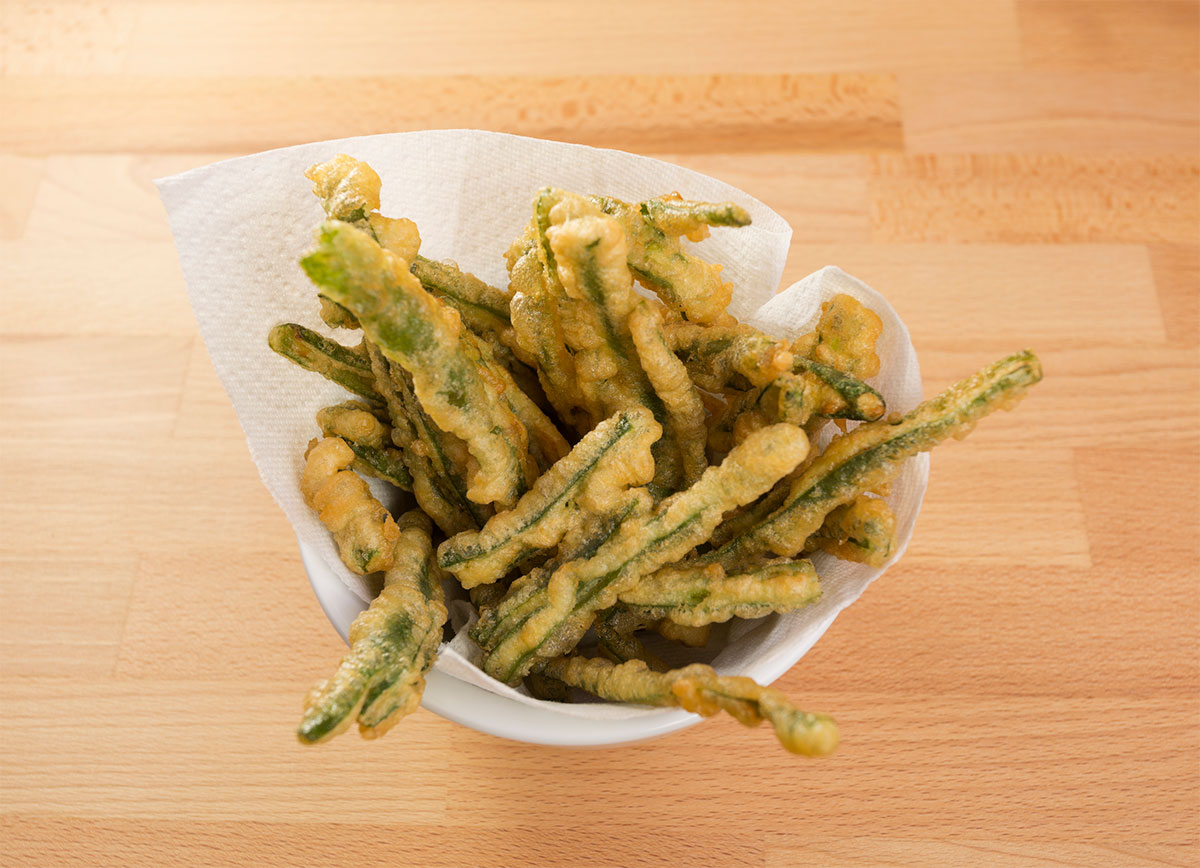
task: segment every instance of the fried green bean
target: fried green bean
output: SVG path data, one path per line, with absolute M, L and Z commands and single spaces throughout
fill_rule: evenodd
M 301 325 L 293 323 L 283 323 L 273 327 L 268 336 L 268 344 L 272 350 L 307 370 L 317 373 L 353 393 L 374 402 L 380 402 L 381 398 L 376 389 L 369 359 L 365 354 L 321 335 Z
M 638 631 L 654 624 L 654 619 L 644 619 L 635 615 L 626 607 L 617 605 L 599 614 L 593 626 L 599 650 L 605 657 L 616 663 L 622 663 L 631 660 L 642 660 L 653 671 L 666 671 L 669 667 L 659 658 L 647 649 L 644 644 L 636 635 Z
M 329 161 L 312 166 L 304 175 L 313 182 L 313 192 L 319 198 L 328 217 L 349 223 L 368 233 L 385 248 L 410 261 L 416 256 L 421 241 L 415 225 L 411 220 L 387 218 L 379 214 L 381 179 L 369 164 L 340 153 Z M 320 298 L 320 315 L 327 325 L 337 328 L 359 328 L 358 319 L 342 305 L 322 294 Z
M 835 509 L 826 516 L 820 529 L 807 540 L 805 550 L 822 550 L 841 559 L 863 563 L 876 567 L 882 566 L 894 550 L 896 542 L 896 519 L 886 501 L 864 495 Z
M 708 466 L 705 453 L 706 425 L 706 413 L 698 392 L 688 375 L 687 369 L 673 353 L 667 344 L 662 331 L 662 316 L 659 310 L 642 300 L 629 316 L 629 328 L 643 369 L 653 388 L 663 403 L 671 436 L 679 450 L 683 476 L 682 484 L 687 487 L 694 483 Z
M 489 645 L 502 631 L 526 620 L 542 606 L 545 587 L 550 576 L 561 566 L 572 561 L 590 558 L 606 543 L 610 540 L 625 521 L 648 514 L 652 506 L 652 499 L 644 489 L 630 489 L 624 496 L 620 504 L 608 513 L 594 517 L 566 534 L 560 542 L 558 553 L 548 561 L 515 580 L 497 599 L 491 598 L 476 603 L 475 595 L 485 589 L 503 589 L 502 583 L 477 586 L 469 591 L 480 613 L 480 618 L 469 635 L 482 647 Z M 503 615 L 496 611 L 502 601 L 505 608 Z
M 740 387 L 765 386 L 792 369 L 793 355 L 786 342 L 773 339 L 750 326 L 738 323 L 724 323 L 707 326 L 677 320 L 664 326 L 665 339 L 684 362 L 690 376 L 699 387 L 715 392 L 729 385 Z
M 639 577 L 678 559 L 707 539 L 725 511 L 755 499 L 795 466 L 807 453 L 808 443 L 794 426 L 778 425 L 756 432 L 716 467 L 710 467 L 693 486 L 662 501 L 648 516 L 625 521 L 614 535 L 589 558 L 566 563 L 545 578 L 544 586 L 534 589 L 532 608 L 524 598 L 515 603 L 507 597 L 496 609 L 484 614 L 480 620 L 486 640 L 476 637 L 485 651 L 484 670 L 501 681 L 516 683 L 538 663 L 573 648 L 592 623 L 595 613 L 612 605 L 618 595 L 636 583 Z M 524 617 L 511 618 L 517 608 Z
M 498 346 L 484 338 L 468 333 L 463 336 L 467 344 L 473 346 L 481 361 L 482 369 L 498 395 L 507 405 L 527 433 L 530 455 L 536 466 L 536 472 L 541 473 L 556 461 L 568 453 L 570 446 L 554 424 L 529 396 L 516 382 L 508 369 L 496 360 L 494 353 Z
M 855 377 L 813 360 L 797 356 L 793 362 L 795 372 L 808 378 L 810 383 L 815 386 L 815 413 L 832 418 L 843 418 L 861 421 L 874 421 L 882 417 L 886 408 L 882 396 L 871 386 Z
M 797 339 L 792 345 L 792 350 L 796 355 L 805 357 L 860 379 L 876 376 L 880 369 L 880 360 L 874 349 L 882 330 L 882 321 L 877 314 L 849 295 L 838 294 L 823 305 L 820 319 L 814 332 Z
M 607 213 L 618 220 L 628 239 L 627 254 L 629 268 L 644 286 L 657 294 L 668 308 L 692 322 L 712 323 L 724 314 L 732 295 L 732 284 L 720 279 L 721 266 L 709 263 L 685 251 L 680 243 L 681 234 L 700 241 L 709 225 L 742 226 L 750 224 L 750 216 L 736 205 L 685 202 L 677 197 L 664 197 L 634 205 L 607 197 L 594 197 L 594 201 Z
M 653 629 L 664 638 L 691 648 L 701 648 L 707 646 L 711 633 L 711 625 L 694 626 L 682 625 L 667 618 L 655 622 Z
M 488 508 L 467 499 L 465 468 L 455 463 L 444 444 L 447 436 L 437 428 L 423 411 L 402 368 L 392 364 L 372 343 L 366 342 L 376 384 L 384 398 L 392 425 L 391 437 L 401 454 L 413 481 L 412 490 L 417 502 L 443 533 L 450 534 L 479 528 L 491 514 Z
M 499 394 L 495 377 L 484 377 L 484 363 L 475 347 L 464 337 L 460 318 L 427 293 L 401 260 L 380 247 L 369 235 L 345 223 L 329 220 L 321 227 L 316 248 L 301 260 L 302 267 L 323 292 L 356 315 L 369 338 L 390 359 L 402 366 L 411 375 L 414 390 L 423 408 L 438 427 L 461 438 L 477 462 L 470 475 L 467 496 L 474 502 L 511 506 L 536 476 L 536 468 L 530 456 L 526 429 Z
M 896 478 L 905 460 L 951 437 L 960 439 L 970 433 L 979 419 L 998 409 L 1009 409 L 1021 399 L 1028 388 L 1041 379 L 1041 364 L 1031 352 L 1023 351 L 999 360 L 896 420 L 882 420 L 864 424 L 836 438 L 793 484 L 783 504 L 757 525 L 699 559 L 704 563 L 718 563 L 730 569 L 765 551 L 784 557 L 795 556 L 832 510 Z
M 508 295 L 471 274 L 463 271 L 454 263 L 447 261 L 438 262 L 419 255 L 411 259 L 411 270 L 420 282 L 424 289 L 459 312 L 465 325 L 480 336 L 493 335 L 500 344 L 513 349 L 515 343 L 511 330 Z
M 666 409 L 641 366 L 629 327 L 629 316 L 638 300 L 626 262 L 626 237 L 617 221 L 607 216 L 584 197 L 561 191 L 545 190 L 538 196 L 536 215 L 546 242 L 539 249 L 548 250 L 547 273 L 553 266 L 567 302 L 562 312 L 564 335 L 574 354 L 576 375 L 587 406 L 600 408 L 602 417 L 633 406 L 647 406 L 664 429 L 664 435 L 655 446 L 655 478 L 650 486 L 658 497 L 677 489 L 682 473 L 678 442 L 674 439 Z
M 350 401 L 321 409 L 317 414 L 317 422 L 325 437 L 341 437 L 356 455 L 351 469 L 358 473 L 383 479 L 400 488 L 411 491 L 413 479 L 404 461 L 402 451 L 392 447 L 391 428 L 377 417 L 377 410 L 362 402 Z
M 524 678 L 524 684 L 534 698 L 544 701 L 567 703 L 572 702 L 571 688 L 563 682 L 540 673 L 531 673 Z
M 557 297 L 548 280 L 537 246 L 531 240 L 524 245 L 516 244 L 508 257 L 511 295 L 510 312 L 515 339 L 526 355 L 533 360 L 544 392 L 561 419 L 578 432 L 585 432 L 597 421 L 601 408 L 588 405 L 579 386 L 573 355 L 567 346 Z
M 755 726 L 765 720 L 771 724 L 782 747 L 794 753 L 809 756 L 829 755 L 837 747 L 839 736 L 835 722 L 828 716 L 804 712 L 795 708 L 780 691 L 759 685 L 751 679 L 738 676 L 720 676 L 708 665 L 696 664 L 662 673 L 651 672 L 642 661 L 636 660 L 617 665 L 600 658 L 569 657 L 550 660 L 545 665 L 543 673 L 607 700 L 657 706 L 676 706 L 707 717 L 724 710 L 745 726 Z
M 734 617 L 749 619 L 796 610 L 814 601 L 820 596 L 820 585 L 816 572 L 808 560 L 770 562 L 756 568 L 728 575 L 718 564 L 692 566 L 686 561 L 678 565 L 662 568 L 618 596 L 634 615 L 650 619 L 668 618 L 676 624 L 697 627 L 727 621 Z
M 429 520 L 416 509 L 400 517 L 391 566 L 385 575 L 382 593 L 352 622 L 349 633 L 350 649 L 331 678 L 316 687 L 307 698 L 297 737 L 305 745 L 324 741 L 346 730 L 356 717 L 363 738 L 379 737 L 419 705 L 424 686 L 424 677 L 433 664 L 447 615 L 438 571 L 431 547 Z
M 607 512 L 628 487 L 647 483 L 653 476 L 654 466 L 650 448 L 662 432 L 648 410 L 638 408 L 613 415 L 583 437 L 570 453 L 546 471 L 512 509 L 493 516 L 479 532 L 463 532 L 443 542 L 439 548 L 439 566 L 455 575 L 465 589 L 501 579 L 531 552 L 555 547 L 571 526 L 585 520 L 588 515 Z
M 365 481 L 349 468 L 355 460 L 355 454 L 341 438 L 331 437 L 309 445 L 300 485 L 305 500 L 331 532 L 338 547 L 341 558 L 348 568 L 361 575 L 390 567 L 394 544 L 398 534 L 396 524 L 384 506 L 373 497 Z

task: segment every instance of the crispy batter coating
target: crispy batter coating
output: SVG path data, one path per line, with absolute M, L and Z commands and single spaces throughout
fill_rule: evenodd
M 450 534 L 477 528 L 490 516 L 489 507 L 470 501 L 467 497 L 466 465 L 454 463 L 453 457 L 462 455 L 461 443 L 451 444 L 449 435 L 437 428 L 423 411 L 403 370 L 389 361 L 378 348 L 368 342 L 367 347 L 376 383 L 384 399 L 391 424 L 391 439 L 398 448 L 413 480 L 412 490 L 417 502 L 443 533 Z
M 636 615 L 653 619 L 667 618 L 678 625 L 696 627 L 727 621 L 734 617 L 751 619 L 798 609 L 818 599 L 821 593 L 818 577 L 809 560 L 770 562 L 754 569 L 728 574 L 717 564 L 691 566 L 688 562 L 662 568 L 619 595 L 619 599 Z
M 482 615 L 476 637 L 486 651 L 484 670 L 500 680 L 515 684 L 540 661 L 557 656 L 574 647 L 593 621 L 595 612 L 613 605 L 618 594 L 633 586 L 639 577 L 681 557 L 707 539 L 725 511 L 755 499 L 802 460 L 809 445 L 794 426 L 778 425 L 755 433 L 718 467 L 710 467 L 691 488 L 663 500 L 649 516 L 625 521 L 613 536 L 589 559 L 567 562 L 546 578 L 544 586 L 527 595 L 521 581 L 515 582 L 507 598 L 493 611 Z
M 776 340 L 747 325 L 730 321 L 707 326 L 681 321 L 666 323 L 664 330 L 667 341 L 684 362 L 693 381 L 702 388 L 715 392 L 730 384 L 741 387 L 769 385 L 780 375 L 792 370 L 793 355 L 786 341 Z
M 310 444 L 300 486 L 306 503 L 317 512 L 321 520 L 333 535 L 343 561 L 353 572 L 361 575 L 389 568 L 398 531 L 396 524 L 383 505 L 373 497 L 365 481 L 349 468 L 355 460 L 355 454 L 341 438 L 331 437 Z
M 463 532 L 444 542 L 439 548 L 439 564 L 454 575 L 466 589 L 499 580 L 531 553 L 556 546 L 569 529 L 589 516 L 610 511 L 628 487 L 647 483 L 653 476 L 654 464 L 650 449 L 662 432 L 648 410 L 638 408 L 613 415 L 583 437 L 570 453 L 545 472 L 511 510 L 497 514 L 478 532 Z
M 369 235 L 343 222 L 327 221 L 319 231 L 317 247 L 300 261 L 308 275 L 327 295 L 353 312 L 370 338 L 388 358 L 402 366 L 412 376 L 413 388 L 425 411 L 440 428 L 461 438 L 479 465 L 470 476 L 467 496 L 475 502 L 511 506 L 536 478 L 536 468 L 530 456 L 527 431 L 498 391 L 500 384 L 485 365 L 476 347 L 464 337 L 460 317 L 424 290 L 403 261 L 379 246 Z
M 678 445 L 683 474 L 683 484 L 687 487 L 697 480 L 708 465 L 705 454 L 706 424 L 706 413 L 697 389 L 689 377 L 687 370 L 669 348 L 663 335 L 661 311 L 644 301 L 636 305 L 629 318 L 630 330 L 642 367 L 664 406 L 671 438 Z
M 604 211 L 618 220 L 628 240 L 628 265 L 640 283 L 656 293 L 668 308 L 692 322 L 711 324 L 723 315 L 732 295 L 732 284 L 721 280 L 721 266 L 707 262 L 687 252 L 680 243 L 680 237 L 686 235 L 693 240 L 700 240 L 706 235 L 708 226 L 744 226 L 750 223 L 750 216 L 737 205 L 686 202 L 675 194 L 633 205 L 607 197 L 593 197 Z
M 617 665 L 599 658 L 568 657 L 547 661 L 543 673 L 608 700 L 658 706 L 676 706 L 707 717 L 724 710 L 745 726 L 755 726 L 765 720 L 770 722 L 782 746 L 791 752 L 808 756 L 828 755 L 833 752 L 839 741 L 838 729 L 831 717 L 797 710 L 780 691 L 759 685 L 751 679 L 738 676 L 720 676 L 709 666 L 696 664 L 662 673 L 652 672 L 640 659 Z
M 859 379 L 867 379 L 878 374 L 881 362 L 875 351 L 876 344 L 882 331 L 882 322 L 878 315 L 849 295 L 839 294 L 823 304 L 821 317 L 814 332 L 797 339 L 792 348 L 795 353 Z
M 835 509 L 827 515 L 821 527 L 806 543 L 805 550 L 823 550 L 841 559 L 863 563 L 876 567 L 882 566 L 895 548 L 897 531 L 895 517 L 886 501 L 864 495 Z
M 1041 364 L 1031 352 L 1023 351 L 998 361 L 894 421 L 884 420 L 864 424 L 834 440 L 793 484 L 784 503 L 754 527 L 703 557 L 701 561 L 735 568 L 746 559 L 767 551 L 785 557 L 796 555 L 833 509 L 896 478 L 906 459 L 951 437 L 964 438 L 981 418 L 998 409 L 1009 409 L 1022 398 L 1028 388 L 1041 379 Z
M 306 744 L 322 742 L 344 731 L 356 717 L 363 738 L 378 738 L 419 705 L 424 686 L 424 675 L 433 665 L 447 615 L 440 578 L 431 547 L 429 519 L 417 510 L 402 515 L 392 555 L 392 567 L 387 571 L 382 592 L 352 623 L 349 634 L 350 648 L 333 676 L 309 692 L 298 732 L 299 741 Z
M 412 490 L 413 480 L 400 449 L 394 448 L 391 436 L 391 426 L 378 418 L 379 409 L 362 402 L 349 401 L 318 410 L 317 422 L 324 436 L 342 438 L 356 455 L 351 469 L 358 473 L 383 479 L 404 490 Z
M 711 625 L 693 626 L 678 624 L 667 617 L 654 623 L 654 631 L 664 638 L 692 648 L 701 648 L 707 646 L 711 633 Z

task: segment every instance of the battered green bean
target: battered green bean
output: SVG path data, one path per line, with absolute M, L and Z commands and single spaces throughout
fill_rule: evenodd
M 616 663 L 621 663 L 636 659 L 645 662 L 649 668 L 655 671 L 666 671 L 669 667 L 659 658 L 647 649 L 642 641 L 635 635 L 637 631 L 653 624 L 653 619 L 644 619 L 634 615 L 626 607 L 617 605 L 599 614 L 593 627 L 600 652 L 607 658 Z
M 711 633 L 711 625 L 691 626 L 678 624 L 667 617 L 654 623 L 653 629 L 664 638 L 691 648 L 701 648 L 707 646 Z
M 388 568 L 391 564 L 393 547 L 398 533 L 396 524 L 382 504 L 373 497 L 365 481 L 349 468 L 355 459 L 354 453 L 342 439 L 334 437 L 310 443 L 300 485 L 306 503 L 314 510 L 333 536 L 344 564 L 354 572 L 361 575 Z
M 792 369 L 793 355 L 786 342 L 773 339 L 754 328 L 740 323 L 725 323 L 707 326 L 681 321 L 664 325 L 665 338 L 684 362 L 690 376 L 699 387 L 715 392 L 730 384 L 739 387 L 768 385 L 780 375 Z
M 366 738 L 379 737 L 419 705 L 424 686 L 424 675 L 433 665 L 446 617 L 441 584 L 430 541 L 428 519 L 417 510 L 401 516 L 390 569 L 385 574 L 383 590 L 367 609 L 355 618 L 349 632 L 350 648 L 333 677 L 319 685 L 308 695 L 297 735 L 305 745 L 324 741 L 344 731 L 357 716 L 360 734 Z
M 508 295 L 471 274 L 460 270 L 456 264 L 446 261 L 438 262 L 419 255 L 411 260 L 411 270 L 426 290 L 458 311 L 467 327 L 479 335 L 493 335 L 502 345 L 516 349 L 511 327 Z
M 515 338 L 525 353 L 535 361 L 538 378 L 547 397 L 561 418 L 577 431 L 586 432 L 597 420 L 601 408 L 589 406 L 580 390 L 573 357 L 566 344 L 557 295 L 550 285 L 537 247 L 531 239 L 524 245 L 515 245 L 508 258 L 509 264 L 511 300 L 510 311 Z
M 820 529 L 805 544 L 805 550 L 822 550 L 841 559 L 863 563 L 877 567 L 882 566 L 891 554 L 896 544 L 896 519 L 886 501 L 864 495 L 835 509 L 826 516 Z
M 357 472 L 383 479 L 400 488 L 411 491 L 413 479 L 405 463 L 401 450 L 391 447 L 391 427 L 380 420 L 371 406 L 361 402 L 349 401 L 321 409 L 317 414 L 317 422 L 325 437 L 333 436 L 342 438 L 354 453 L 356 459 L 350 467 Z
M 787 557 L 796 555 L 833 509 L 896 478 L 906 458 L 931 448 L 950 437 L 964 438 L 981 418 L 998 409 L 1010 409 L 1041 376 L 1041 364 L 1031 352 L 1024 351 L 1002 359 L 924 403 L 896 421 L 882 420 L 862 425 L 834 439 L 824 451 L 793 484 L 783 504 L 753 528 L 700 558 L 702 563 L 718 563 L 730 569 L 765 551 Z
M 465 470 L 451 460 L 443 446 L 445 435 L 431 421 L 420 406 L 403 369 L 391 364 L 374 345 L 366 343 L 376 383 L 384 397 L 392 425 L 391 438 L 399 448 L 413 481 L 412 489 L 417 502 L 444 534 L 451 534 L 479 528 L 491 514 L 488 508 L 467 499 Z
M 626 240 L 619 224 L 582 196 L 548 189 L 539 195 L 536 212 L 540 231 L 546 238 L 540 249 L 548 249 L 547 272 L 553 267 L 568 302 L 563 314 L 564 335 L 573 352 L 580 389 L 588 406 L 601 408 L 602 416 L 634 406 L 648 406 L 666 433 L 655 447 L 655 478 L 650 487 L 658 497 L 677 489 L 682 473 L 678 442 L 672 437 L 671 419 L 640 364 L 629 326 L 629 316 L 638 300 L 626 262 Z M 543 214 L 547 225 L 542 230 Z
M 686 202 L 676 197 L 666 197 L 634 205 L 606 197 L 592 198 L 607 213 L 618 220 L 628 239 L 628 266 L 640 283 L 656 293 L 668 308 L 692 322 L 712 323 L 723 315 L 732 295 L 732 284 L 720 280 L 721 266 L 712 264 L 690 254 L 682 248 L 679 237 L 686 234 L 699 241 L 707 225 L 744 226 L 750 223 L 749 215 L 736 206 Z
M 617 665 L 600 658 L 569 657 L 550 660 L 545 665 L 543 673 L 607 700 L 657 706 L 676 706 L 707 717 L 724 710 L 744 725 L 755 726 L 765 720 L 770 722 L 782 746 L 793 753 L 809 756 L 829 755 L 837 747 L 839 736 L 835 722 L 828 716 L 804 712 L 795 708 L 780 691 L 760 685 L 748 678 L 737 676 L 720 676 L 708 665 L 696 664 L 663 673 L 651 672 L 643 661 L 636 660 Z
M 300 261 L 307 274 L 326 294 L 355 314 L 371 341 L 412 376 L 413 388 L 425 411 L 439 427 L 462 438 L 478 464 L 469 475 L 468 497 L 475 502 L 511 506 L 536 476 L 536 468 L 529 454 L 527 431 L 497 391 L 495 379 L 483 376 L 484 364 L 477 350 L 464 338 L 460 319 L 424 290 L 402 260 L 383 250 L 369 235 L 345 223 L 327 221 L 319 231 L 317 247 Z
M 679 558 L 707 539 L 725 511 L 753 500 L 794 467 L 807 453 L 807 442 L 794 426 L 778 425 L 754 433 L 718 467 L 710 467 L 692 487 L 661 502 L 649 516 L 624 522 L 615 535 L 590 558 L 568 562 L 554 571 L 534 593 L 533 613 L 509 620 L 515 608 L 528 612 L 528 600 L 521 599 L 519 607 L 507 597 L 496 609 L 480 617 L 487 639 L 476 638 L 485 649 L 484 670 L 499 680 L 514 684 L 538 663 L 573 648 L 592 623 L 595 612 L 607 608 L 641 576 Z M 508 626 L 488 632 L 487 628 L 505 621 Z
M 638 408 L 613 415 L 587 434 L 567 455 L 543 474 L 512 510 L 497 514 L 478 532 L 462 532 L 439 546 L 439 563 L 467 588 L 501 579 L 529 553 L 555 546 L 572 525 L 586 520 L 587 515 L 609 511 L 628 486 L 648 483 L 654 470 L 650 448 L 662 432 L 648 410 Z
M 268 337 L 268 344 L 272 350 L 303 368 L 316 373 L 352 392 L 374 402 L 380 402 L 381 398 L 376 390 L 369 360 L 365 353 L 347 347 L 296 323 L 284 323 L 272 327 Z
M 699 626 L 727 621 L 734 617 L 750 619 L 795 610 L 815 601 L 821 594 L 818 577 L 809 560 L 771 562 L 756 568 L 729 575 L 717 564 L 690 566 L 687 561 L 677 566 L 666 567 L 645 578 L 618 597 L 634 615 L 650 619 L 669 618 L 672 622 L 686 626 Z
M 643 369 L 664 406 L 671 438 L 678 446 L 682 468 L 684 486 L 689 486 L 697 480 L 708 465 L 705 454 L 706 414 L 697 389 L 689 378 L 687 370 L 669 348 L 663 335 L 661 312 L 643 300 L 634 308 L 629 318 L 629 328 Z
M 882 330 L 882 322 L 878 315 L 852 297 L 839 293 L 823 305 L 822 314 L 815 331 L 796 340 L 791 347 L 796 355 L 806 357 L 860 379 L 876 376 L 880 369 L 880 360 L 874 349 Z

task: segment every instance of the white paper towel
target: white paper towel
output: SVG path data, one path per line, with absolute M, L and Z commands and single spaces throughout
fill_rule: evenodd
M 884 328 L 878 349 L 883 369 L 872 382 L 893 410 L 907 411 L 921 399 L 920 369 L 906 328 L 883 296 L 836 268 L 827 266 L 775 296 L 792 233 L 785 221 L 764 204 L 725 183 L 677 166 L 628 153 L 480 131 L 450 130 L 370 136 L 303 145 L 225 161 L 158 181 L 200 331 L 218 376 L 229 395 L 263 480 L 304 543 L 319 552 L 326 566 L 366 602 L 371 596 L 366 584 L 342 565 L 329 533 L 304 503 L 298 487 L 305 446 L 318 432 L 313 416 L 319 408 L 346 398 L 345 391 L 273 354 L 265 340 L 273 324 L 293 320 L 338 338 L 318 320 L 315 290 L 297 265 L 324 215 L 303 171 L 342 152 L 370 163 L 383 179 L 382 213 L 415 219 L 422 238 L 422 253 L 434 259 L 448 258 L 496 286 L 508 285 L 502 254 L 527 223 L 535 192 L 548 185 L 635 201 L 675 190 L 688 199 L 737 202 L 752 215 L 752 226 L 735 230 L 718 230 L 697 246 L 698 254 L 725 266 L 724 277 L 735 284 L 731 312 L 774 336 L 796 336 L 813 327 L 823 302 L 841 291 L 857 297 L 881 316 Z M 816 555 L 824 593 L 817 603 L 795 613 L 735 624 L 713 664 L 718 670 L 772 682 L 806 652 L 840 612 L 885 570 Z M 888 499 L 897 517 L 899 544 L 889 564 L 902 554 L 910 538 L 928 478 L 928 455 L 910 459 Z M 470 640 L 461 634 L 440 650 L 437 669 L 523 703 L 539 702 L 486 676 L 472 661 Z M 629 717 L 662 711 L 631 706 L 590 704 L 557 706 L 560 711 L 590 717 Z

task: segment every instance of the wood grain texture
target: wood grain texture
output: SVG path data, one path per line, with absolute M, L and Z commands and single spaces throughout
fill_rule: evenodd
M 0 582 L 0 865 L 845 866 L 1182 866 L 1200 862 L 1200 169 L 1200 5 L 1190 0 L 1016 0 L 619 3 L 593 6 L 537 2 L 292 2 L 11 1 L 0 5 Z M 911 329 L 928 394 L 1003 353 L 1028 345 L 1043 357 L 1047 378 L 1015 412 L 987 419 L 967 441 L 937 450 L 925 505 L 907 556 L 851 608 L 778 684 L 808 706 L 836 714 L 845 738 L 828 761 L 800 762 L 778 751 L 769 733 L 717 719 L 656 742 L 603 751 L 556 750 L 498 741 L 420 711 L 378 744 L 347 736 L 319 749 L 303 749 L 291 735 L 305 690 L 328 671 L 342 647 L 308 589 L 290 528 L 259 481 L 235 418 L 197 334 L 152 178 L 259 149 L 361 133 L 460 125 L 648 152 L 724 179 L 772 205 L 796 230 L 784 282 L 834 263 L 886 293 Z

